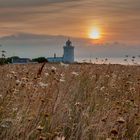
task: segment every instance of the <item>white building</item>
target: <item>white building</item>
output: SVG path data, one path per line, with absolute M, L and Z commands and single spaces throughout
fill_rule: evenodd
M 64 47 L 63 46 L 64 52 L 63 57 L 56 57 L 56 54 L 54 54 L 54 57 L 51 57 L 47 58 L 48 62 L 59 62 L 70 63 L 74 63 L 74 46 L 72 46 L 72 42 L 69 40 L 67 41 L 66 42 L 66 43 Z
M 72 46 L 72 43 L 69 39 L 66 43 L 66 45 L 62 48 L 64 49 L 63 62 L 68 63 L 73 63 L 74 61 L 74 46 Z
M 63 62 L 63 57 L 56 57 L 56 54 L 54 54 L 54 57 L 49 57 L 47 58 L 48 62 L 52 62 L 50 63 L 57 62 Z

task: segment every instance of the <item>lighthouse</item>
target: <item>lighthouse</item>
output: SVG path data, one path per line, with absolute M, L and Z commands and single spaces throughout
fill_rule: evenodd
M 48 62 L 54 63 L 58 63 L 62 62 L 67 63 L 74 63 L 74 46 L 72 46 L 72 42 L 69 40 L 67 40 L 65 45 L 63 47 L 64 50 L 63 57 L 57 57 L 55 53 L 54 56 L 55 57 L 49 57 L 47 58 Z
M 72 46 L 72 42 L 69 40 L 67 41 L 66 42 L 66 43 L 64 47 L 63 46 L 64 51 L 63 60 L 64 63 L 73 63 L 74 61 L 74 46 Z

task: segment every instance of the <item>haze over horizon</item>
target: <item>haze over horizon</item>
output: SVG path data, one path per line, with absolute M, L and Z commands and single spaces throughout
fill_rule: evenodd
M 63 46 L 68 37 L 72 38 L 73 43 L 76 48 L 76 57 L 91 57 L 89 56 L 97 57 L 95 56 L 104 57 L 122 57 L 125 55 L 139 55 L 140 49 L 140 0 L 106 0 L 108 1 L 100 0 L 39 0 L 0 0 L 0 44 L 2 44 L 2 49 L 7 50 L 7 55 L 9 56 L 16 55 L 28 57 L 45 56 L 51 56 L 56 52 L 60 57 L 63 53 Z M 99 33 L 91 30 L 94 28 L 99 29 Z M 93 38 L 99 37 L 98 41 Z M 92 35 L 93 39 L 90 38 Z
M 29 34 L 19 34 L 17 35 L 6 36 L 1 38 L 0 37 L 0 42 L 4 45 L 0 48 L 3 49 L 7 51 L 6 55 L 9 56 L 14 56 L 27 57 L 32 58 L 41 56 L 46 57 L 50 57 L 54 55 L 55 52 L 58 56 L 62 56 L 63 54 L 63 47 L 68 37 L 64 36 L 41 35 Z M 103 58 L 108 57 L 106 58 L 113 57 L 125 57 L 125 55 L 134 56 L 139 56 L 140 49 L 139 45 L 135 45 L 133 46 L 119 42 L 98 43 L 93 43 L 91 39 L 76 38 L 72 37 L 74 38 L 69 38 L 73 41 L 72 42 L 75 47 L 75 57 L 76 59 L 83 58 L 97 58 L 95 57 Z

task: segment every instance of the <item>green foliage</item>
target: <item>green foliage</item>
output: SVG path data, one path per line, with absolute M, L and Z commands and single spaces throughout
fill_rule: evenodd
M 6 59 L 7 63 L 12 63 L 12 59 L 19 59 L 21 57 L 15 56 L 11 56 L 13 57 L 9 57 Z
M 12 63 L 12 59 L 17 59 L 21 57 L 15 56 L 11 56 L 13 57 L 4 58 L 0 58 L 0 65 L 2 65 Z
M 0 58 L 0 65 L 3 65 L 7 63 L 6 59 L 4 58 Z
M 44 57 L 40 57 L 32 59 L 33 62 L 43 63 L 44 62 L 48 62 L 46 58 Z

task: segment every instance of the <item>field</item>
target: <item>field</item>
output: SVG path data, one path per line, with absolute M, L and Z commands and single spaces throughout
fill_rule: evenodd
M 46 64 L 41 73 L 40 69 L 43 64 L 30 64 L 28 65 L 8 65 L 0 66 L 0 140 L 114 140 L 140 140 L 140 66 L 107 65 L 103 64 L 102 65 L 92 64 L 75 64 L 71 65 L 57 64 Z

